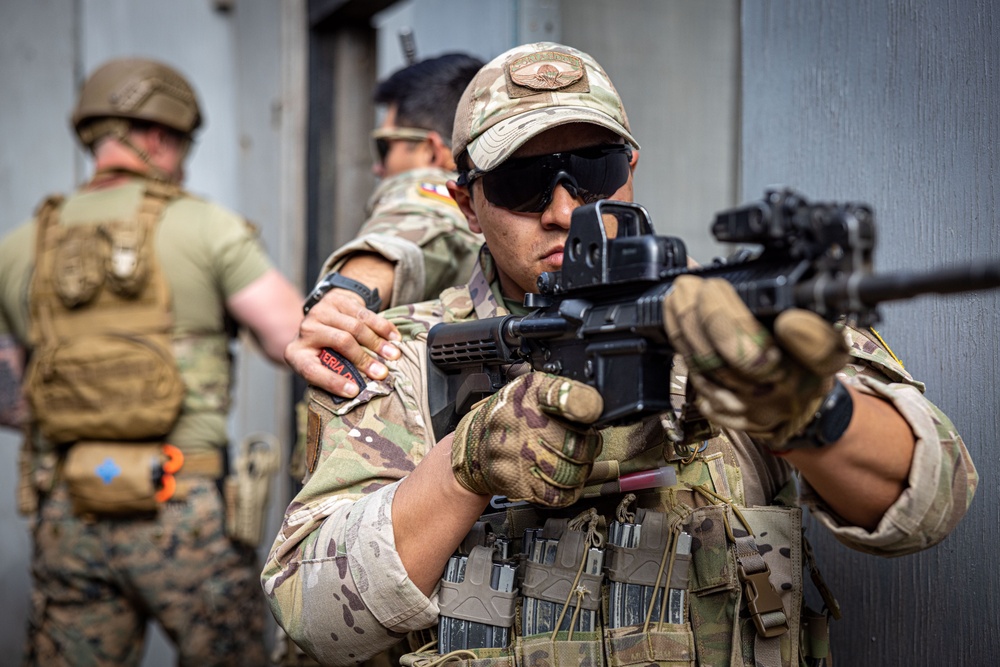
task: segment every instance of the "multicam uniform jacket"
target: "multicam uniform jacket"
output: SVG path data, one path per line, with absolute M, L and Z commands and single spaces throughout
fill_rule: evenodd
M 383 295 L 385 308 L 436 298 L 444 289 L 465 282 L 471 273 L 483 240 L 481 236 L 470 231 L 467 221 L 447 191 L 446 182 L 457 178 L 457 174 L 436 168 L 427 168 L 408 171 L 383 181 L 372 195 L 367 205 L 369 216 L 354 239 L 334 252 L 326 261 L 321 275 L 339 269 L 350 255 L 359 252 L 377 253 L 396 264 L 393 295 Z
M 677 485 L 639 493 L 635 504 L 664 513 L 693 537 L 687 623 L 654 628 L 618 628 L 576 635 L 579 641 L 551 642 L 549 636 L 516 637 L 508 650 L 485 649 L 479 655 L 495 659 L 475 665 L 605 664 L 754 665 L 754 652 L 761 664 L 798 664 L 798 656 L 823 656 L 823 639 L 809 636 L 823 616 L 804 610 L 801 571 L 812 556 L 801 533 L 801 503 L 848 547 L 886 557 L 914 552 L 941 541 L 966 511 L 978 479 L 964 445 L 948 418 L 922 396 L 923 388 L 869 334 L 847 328 L 853 359 L 840 375 L 844 383 L 892 402 L 909 423 L 918 441 L 907 488 L 873 532 L 843 523 L 803 480 L 797 484 L 791 466 L 758 447 L 745 434 L 723 430 L 699 446 L 682 451 L 669 444 L 660 419 L 603 430 L 604 446 L 595 469 L 605 469 L 608 478 L 668 464 L 677 471 Z M 353 664 L 399 641 L 406 633 L 435 625 L 439 614 L 439 589 L 429 599 L 409 580 L 394 547 L 391 505 L 398 482 L 413 470 L 434 444 L 426 398 L 426 332 L 434 323 L 505 315 L 488 251 L 467 285 L 443 293 L 441 299 L 397 309 L 390 313 L 403 334 L 401 359 L 389 362 L 389 379 L 370 383 L 356 399 L 336 404 L 325 394 L 311 391 L 309 468 L 303 488 L 290 505 L 261 577 L 272 612 L 293 639 L 325 664 Z M 790 629 L 771 645 L 758 640 L 738 572 L 746 563 L 741 548 L 750 537 L 770 569 L 769 581 L 779 593 Z M 592 505 L 607 516 L 621 500 L 621 494 L 578 502 L 571 514 Z M 510 511 L 489 517 L 500 531 L 523 528 L 526 520 Z M 672 392 L 683 397 L 684 368 L 676 364 Z M 547 512 L 528 520 L 540 525 Z

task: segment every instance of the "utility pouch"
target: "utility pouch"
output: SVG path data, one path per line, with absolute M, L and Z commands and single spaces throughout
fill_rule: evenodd
M 693 665 L 696 653 L 687 611 L 692 539 L 689 533 L 683 530 L 678 516 L 640 508 L 633 514 L 627 509 L 634 496 L 628 495 L 618 509 L 618 520 L 609 525 L 609 553 L 607 597 L 607 626 L 604 633 L 609 665 L 620 667 L 635 665 Z
M 432 649 L 406 654 L 400 658 L 399 664 L 404 667 L 427 667 L 434 665 L 453 667 L 525 667 L 537 665 L 602 667 L 606 666 L 599 632 L 576 632 L 572 636 L 566 632 L 559 632 L 553 637 L 552 632 L 528 637 L 517 636 L 509 648 L 485 648 L 461 650 L 442 655 Z
M 791 667 L 799 662 L 799 635 L 786 629 L 799 627 L 802 597 L 801 509 L 774 506 L 746 508 L 721 503 L 694 508 L 684 520 L 684 529 L 691 534 L 697 546 L 693 553 L 689 603 L 690 621 L 696 637 L 696 649 L 699 656 L 711 656 L 732 665 L 755 665 L 759 667 Z
M 229 539 L 257 548 L 263 536 L 265 513 L 273 477 L 280 467 L 280 442 L 272 434 L 260 433 L 243 438 L 234 460 L 233 471 L 224 481 L 224 493 L 226 512 L 226 531 Z
M 79 516 L 110 517 L 122 517 L 156 513 L 161 503 L 171 498 L 176 490 L 176 482 L 173 476 L 183 465 L 183 455 L 174 447 L 157 443 L 133 443 L 81 441 L 68 448 L 63 467 L 63 475 L 75 514 Z
M 66 340 L 61 346 L 40 350 L 26 374 L 25 385 L 42 433 L 54 443 L 73 442 L 81 433 L 92 439 L 127 440 L 166 435 L 177 418 L 184 395 L 184 386 L 173 359 L 168 336 L 137 336 L 110 333 Z

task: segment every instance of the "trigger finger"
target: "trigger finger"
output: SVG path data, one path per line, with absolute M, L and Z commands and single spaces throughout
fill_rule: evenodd
M 746 378 L 761 379 L 769 377 L 776 365 L 780 362 L 781 354 L 768 331 L 752 314 L 729 283 L 722 279 L 707 279 L 698 306 L 698 317 L 704 338 L 693 345 L 696 352 L 710 357 L 714 355 L 718 357 L 717 363 Z
M 775 336 L 783 348 L 811 371 L 822 376 L 830 375 L 841 369 L 849 360 L 848 348 L 842 332 L 818 315 L 807 310 L 793 309 L 780 314 L 775 322 Z
M 574 466 L 589 465 L 600 453 L 602 449 L 602 437 L 599 432 L 594 429 L 589 429 L 585 431 L 568 428 L 558 428 L 559 433 L 553 433 L 547 437 L 552 439 L 552 450 L 565 464 Z M 561 441 L 555 440 L 561 437 Z

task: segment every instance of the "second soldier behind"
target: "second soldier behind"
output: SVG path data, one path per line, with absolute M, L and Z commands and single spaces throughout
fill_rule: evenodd
M 372 132 L 373 170 L 382 180 L 368 201 L 369 216 L 353 241 L 334 251 L 326 261 L 315 288 L 306 300 L 306 316 L 297 339 L 289 346 L 285 356 L 291 366 L 309 382 L 346 396 L 356 395 L 363 380 L 359 374 L 338 375 L 320 363 L 318 352 L 327 347 L 339 356 L 337 370 L 353 364 L 359 372 L 381 380 L 387 371 L 359 347 L 353 338 L 330 338 L 325 323 L 355 334 L 364 345 L 375 346 L 380 338 L 389 338 L 394 329 L 383 320 L 370 317 L 371 312 L 433 298 L 444 289 L 466 280 L 476 262 L 483 236 L 470 230 L 466 219 L 447 190 L 447 182 L 457 177 L 451 149 L 451 134 L 456 107 L 464 88 L 484 63 L 463 53 L 451 53 L 424 60 L 400 69 L 378 84 L 373 100 L 386 108 L 382 124 Z M 386 345 L 379 350 L 392 359 L 397 353 L 395 349 Z

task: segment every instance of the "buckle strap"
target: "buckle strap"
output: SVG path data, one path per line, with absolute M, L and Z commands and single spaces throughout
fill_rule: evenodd
M 770 580 L 770 570 L 757 548 L 753 537 L 749 535 L 735 539 L 739 579 L 743 584 L 749 610 L 759 635 L 766 638 L 778 637 L 788 631 L 788 620 L 780 596 Z

